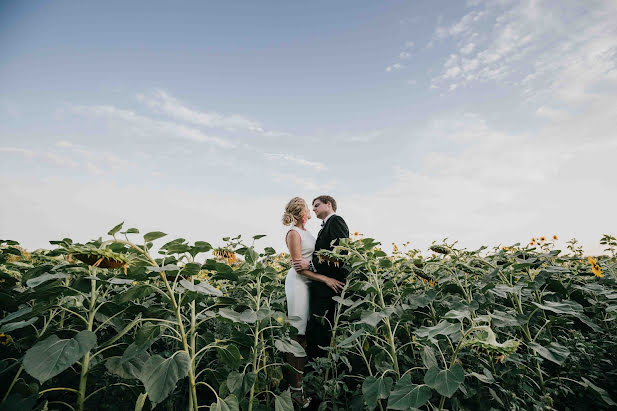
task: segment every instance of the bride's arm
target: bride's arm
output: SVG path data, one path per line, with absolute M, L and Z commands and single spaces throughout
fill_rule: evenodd
M 297 273 L 313 280 L 322 282 L 338 293 L 344 286 L 345 284 L 333 278 L 329 277 L 307 270 L 301 270 Z M 300 234 L 294 230 L 290 230 L 287 235 L 286 240 L 292 261 L 297 261 L 302 259 L 301 250 L 301 241 Z

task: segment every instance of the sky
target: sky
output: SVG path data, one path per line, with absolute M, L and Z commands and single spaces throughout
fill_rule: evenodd
M 222 245 L 224 236 L 267 234 L 256 245 L 286 252 L 281 219 L 286 202 L 296 195 L 309 201 L 321 194 L 333 195 L 351 231 L 380 240 L 388 250 L 393 242 L 424 250 L 433 242 L 445 239 L 467 249 L 529 242 L 531 237 L 558 235 L 557 248 L 564 250 L 568 239 L 578 238 L 587 253 L 600 254 L 602 234 L 617 235 L 617 190 L 615 186 L 617 144 L 617 2 L 610 0 L 365 1 L 359 0 L 291 2 L 273 1 L 202 2 L 124 1 L 0 1 L 0 239 L 15 239 L 28 249 L 49 248 L 49 241 L 69 237 L 80 243 L 103 235 L 120 221 L 143 232 L 162 231 L 173 237 Z M 306 227 L 316 235 L 320 225 L 314 215 Z

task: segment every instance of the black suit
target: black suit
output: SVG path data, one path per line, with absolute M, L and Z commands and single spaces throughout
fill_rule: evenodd
M 306 331 L 307 351 L 310 358 L 322 356 L 324 352 L 317 346 L 329 346 L 331 335 L 331 324 L 333 324 L 336 303 L 332 298 L 335 294 L 333 290 L 321 281 L 311 281 L 309 288 L 309 318 Z M 347 273 L 342 264 L 337 267 L 334 263 L 319 259 L 316 253 L 320 250 L 332 250 L 340 238 L 349 238 L 349 230 L 343 218 L 335 214 L 329 217 L 317 236 L 312 262 L 316 273 L 337 279 L 344 283 Z M 314 316 L 326 316 L 330 323 L 326 322 L 321 318 Z

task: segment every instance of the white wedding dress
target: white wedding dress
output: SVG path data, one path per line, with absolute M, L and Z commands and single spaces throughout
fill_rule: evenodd
M 292 266 L 287 275 L 285 282 L 285 291 L 287 300 L 288 312 L 288 317 L 297 317 L 296 319 L 290 318 L 290 323 L 298 330 L 298 335 L 305 335 L 306 327 L 309 314 L 309 284 L 312 280 L 304 276 L 297 273 Z M 293 226 L 290 229 L 296 231 L 300 234 L 301 240 L 301 254 L 303 259 L 311 259 L 315 248 L 315 244 L 316 240 L 309 231 Z

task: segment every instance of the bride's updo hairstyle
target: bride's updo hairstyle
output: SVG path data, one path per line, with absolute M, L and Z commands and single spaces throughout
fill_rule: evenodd
M 297 197 L 293 197 L 288 203 L 285 208 L 285 211 L 282 218 L 282 222 L 285 226 L 298 224 L 297 222 L 301 221 L 303 212 L 307 207 L 306 203 L 303 198 Z

